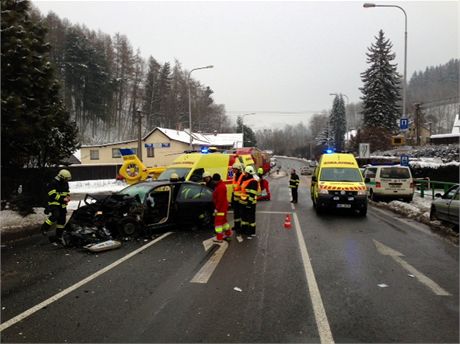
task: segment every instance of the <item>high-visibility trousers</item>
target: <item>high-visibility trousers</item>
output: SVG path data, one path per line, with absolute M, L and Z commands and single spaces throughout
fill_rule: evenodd
M 255 235 L 256 231 L 256 205 L 254 204 L 250 204 L 252 205 L 248 205 L 242 206 L 241 217 L 241 228 L 243 233 L 247 235 Z

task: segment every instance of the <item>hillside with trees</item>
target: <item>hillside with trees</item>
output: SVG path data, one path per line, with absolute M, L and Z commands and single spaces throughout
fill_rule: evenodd
M 35 9 L 35 18 L 42 22 L 47 29 L 46 37 L 51 47 L 49 54 L 50 60 L 61 86 L 61 94 L 67 109 L 79 128 L 80 138 L 82 144 L 115 142 L 137 137 L 137 110 L 141 110 L 143 125 L 142 132 L 146 133 L 156 126 L 181 129 L 188 128 L 188 72 L 177 59 L 172 63 L 159 61 L 152 56 L 145 60 L 138 49 L 134 50 L 127 36 L 119 33 L 112 36 L 99 31 L 97 32 L 80 25 L 75 25 L 51 12 L 44 17 Z M 224 132 L 231 130 L 230 123 L 226 115 L 224 106 L 215 103 L 212 97 L 213 89 L 191 78 L 190 84 L 192 100 L 193 131 L 211 132 L 215 131 Z

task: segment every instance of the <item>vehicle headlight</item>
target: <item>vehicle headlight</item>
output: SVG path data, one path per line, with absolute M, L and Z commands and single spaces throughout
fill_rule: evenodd
M 367 195 L 367 190 L 359 190 L 357 193 L 357 195 Z
M 319 189 L 319 194 L 328 194 L 328 190 L 324 189 Z

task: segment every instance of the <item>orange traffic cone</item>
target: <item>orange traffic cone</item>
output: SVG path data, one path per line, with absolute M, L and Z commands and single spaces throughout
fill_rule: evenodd
M 285 229 L 290 229 L 291 227 L 291 221 L 290 216 L 291 215 L 287 214 L 285 219 L 284 226 Z

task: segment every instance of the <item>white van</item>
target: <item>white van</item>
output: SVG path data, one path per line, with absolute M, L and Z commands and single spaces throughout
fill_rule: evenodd
M 366 184 L 369 198 L 374 201 L 382 199 L 401 199 L 407 202 L 412 201 L 414 192 L 414 182 L 409 167 L 398 165 L 383 165 L 379 166 L 367 166 L 364 172 L 364 178 L 370 178 Z

